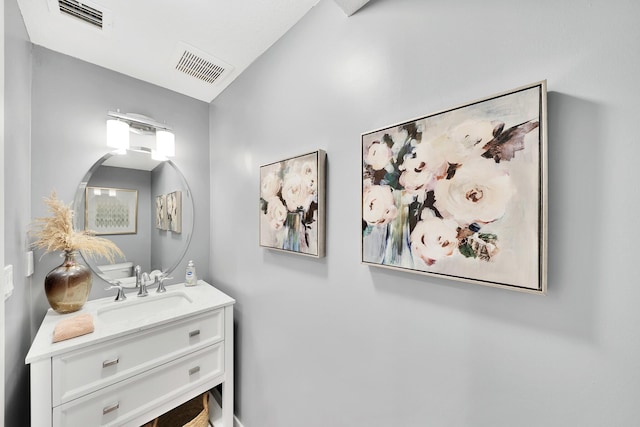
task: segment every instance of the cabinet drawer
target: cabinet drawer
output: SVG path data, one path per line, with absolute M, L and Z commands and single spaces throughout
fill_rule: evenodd
M 112 340 L 104 343 L 55 357 L 52 362 L 53 392 L 52 398 L 54 407 L 85 395 L 136 374 L 143 372 L 168 361 L 223 340 L 224 336 L 224 317 L 222 309 L 183 321 L 173 323 L 163 327 Z
M 224 372 L 224 342 L 219 343 L 150 370 L 134 377 L 112 385 L 89 395 L 59 406 L 53 409 L 53 427 L 74 426 L 119 426 L 126 425 L 137 417 L 168 401 L 212 380 Z

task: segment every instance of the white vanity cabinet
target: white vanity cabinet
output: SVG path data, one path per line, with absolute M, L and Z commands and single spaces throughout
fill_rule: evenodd
M 80 426 L 139 426 L 196 396 L 217 386 L 222 385 L 220 406 L 212 399 L 211 421 L 217 427 L 233 427 L 233 299 L 201 280 L 195 288 L 178 285 L 168 286 L 165 294 L 150 293 L 147 298 L 137 298 L 133 291 L 126 301 L 116 302 L 111 298 L 89 301 L 80 312 L 63 315 L 48 310 L 26 359 L 31 366 L 31 426 L 75 427 Z M 93 314 L 95 331 L 89 334 L 56 343 L 51 342 L 55 325 L 61 320 L 84 312 Z M 170 308 L 158 303 L 180 295 L 182 303 Z M 139 314 L 155 306 L 165 309 L 142 316 Z

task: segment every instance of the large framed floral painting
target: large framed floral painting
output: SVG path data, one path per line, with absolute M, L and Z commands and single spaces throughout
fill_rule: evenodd
M 322 149 L 314 152 L 260 166 L 260 246 L 319 258 L 325 256 L 325 170 L 326 154 Z
M 546 82 L 542 81 L 455 108 L 362 134 L 362 263 L 457 280 L 541 294 L 546 293 L 547 213 Z

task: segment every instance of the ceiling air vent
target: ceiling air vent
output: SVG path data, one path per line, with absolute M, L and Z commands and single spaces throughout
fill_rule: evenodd
M 195 49 L 181 45 L 179 49 L 177 64 L 175 68 L 179 71 L 210 84 L 212 84 L 222 78 L 232 67 L 218 60 Z
M 75 0 L 58 0 L 59 9 L 61 13 L 74 17 L 101 29 L 103 28 L 103 12 L 93 7 L 87 5 Z

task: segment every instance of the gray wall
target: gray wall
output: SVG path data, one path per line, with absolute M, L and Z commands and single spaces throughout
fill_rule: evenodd
M 30 143 L 31 101 L 31 54 L 32 48 L 16 0 L 8 0 L 3 3 L 5 10 L 5 97 L 4 119 L 5 125 L 4 188 L 4 242 L 5 264 L 14 265 L 14 290 L 12 296 L 6 301 L 4 329 L 5 337 L 5 402 L 5 426 L 26 426 L 29 422 L 28 406 L 29 394 L 29 382 L 28 370 L 24 363 L 24 358 L 31 343 L 30 322 L 30 280 L 24 276 L 25 269 L 24 256 L 27 246 L 26 232 L 30 221 L 31 148 Z
M 55 189 L 60 199 L 70 204 L 73 200 L 77 186 L 86 172 L 107 150 L 105 143 L 105 123 L 107 111 L 119 108 L 123 111 L 145 114 L 170 124 L 176 132 L 176 156 L 174 161 L 189 182 L 195 203 L 195 232 L 190 248 L 184 257 L 204 266 L 209 259 L 209 187 L 208 104 L 39 47 L 31 47 L 16 2 L 9 0 L 6 4 L 6 133 L 7 146 L 6 155 L 5 263 L 14 265 L 16 288 L 6 305 L 5 415 L 7 426 L 29 425 L 29 397 L 28 368 L 23 363 L 32 338 L 48 308 L 42 285 L 47 272 L 60 263 L 59 255 L 35 253 L 35 273 L 30 280 L 20 275 L 24 270 L 23 254 L 28 244 L 26 234 L 31 218 L 47 215 L 42 199 Z M 95 276 L 90 299 L 107 295 L 103 288 L 107 285 Z M 179 281 L 184 271 L 179 267 L 175 281 Z
M 68 203 L 73 201 L 78 183 L 89 168 L 108 151 L 105 140 L 107 111 L 119 109 L 124 112 L 140 113 L 170 124 L 176 133 L 176 156 L 173 160 L 191 186 L 196 206 L 195 235 L 186 257 L 204 265 L 209 258 L 209 195 L 208 105 L 202 102 L 40 47 L 35 47 L 33 72 L 32 145 L 32 211 L 34 217 L 47 215 L 41 199 L 55 189 L 59 198 Z M 38 260 L 32 284 L 34 325 L 38 326 L 48 306 L 42 285 L 46 273 L 60 262 L 58 254 L 48 254 L 40 259 L 40 254 L 35 254 Z M 94 275 L 94 285 L 90 295 L 91 299 L 111 294 L 103 290 L 107 285 Z M 176 273 L 176 282 L 181 277 L 180 268 Z
M 237 299 L 237 414 L 246 427 L 395 426 L 630 426 L 640 420 L 640 356 L 636 232 L 639 203 L 636 186 L 640 153 L 635 126 L 640 113 L 638 75 L 640 68 L 640 3 L 624 1 L 511 2 L 507 1 L 375 0 L 348 19 L 332 1 L 323 0 L 211 104 L 212 276 L 215 284 Z M 549 79 L 549 293 L 544 297 L 368 267 L 360 264 L 360 133 L 418 117 L 542 79 Z M 327 258 L 318 260 L 261 249 L 258 245 L 258 165 L 318 149 L 328 151 L 327 211 Z

